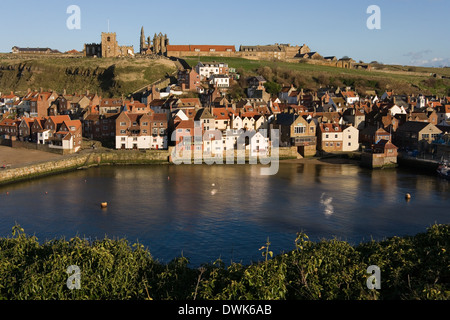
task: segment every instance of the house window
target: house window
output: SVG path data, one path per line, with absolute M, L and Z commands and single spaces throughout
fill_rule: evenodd
M 126 122 L 122 122 L 121 121 L 120 126 L 126 126 Z
M 126 134 L 126 130 L 120 130 L 121 135 L 122 134 Z
M 336 140 L 338 137 L 337 133 L 335 136 Z
M 301 134 L 305 133 L 305 127 L 303 126 L 295 126 L 294 129 L 295 134 Z
M 122 136 L 121 141 L 126 141 L 126 139 L 127 138 L 123 137 Z

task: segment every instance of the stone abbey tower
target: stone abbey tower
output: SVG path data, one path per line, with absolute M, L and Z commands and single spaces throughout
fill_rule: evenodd
M 169 44 L 169 40 L 166 34 L 159 33 L 158 36 L 155 32 L 153 40 L 149 36 L 146 41 L 144 29 L 142 26 L 141 30 L 140 43 L 140 53 L 143 55 L 152 55 L 150 54 L 159 55 L 167 55 L 167 47 Z

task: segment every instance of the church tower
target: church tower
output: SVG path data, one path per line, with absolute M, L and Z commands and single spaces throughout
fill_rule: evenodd
M 101 36 L 101 43 L 102 57 L 106 58 L 110 57 L 114 57 L 118 56 L 119 48 L 118 49 L 118 44 L 116 38 L 116 33 L 102 33 Z

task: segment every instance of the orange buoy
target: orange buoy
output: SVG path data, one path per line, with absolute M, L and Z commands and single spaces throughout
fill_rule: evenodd
M 108 204 L 107 202 L 102 202 L 101 204 L 101 208 L 107 208 Z

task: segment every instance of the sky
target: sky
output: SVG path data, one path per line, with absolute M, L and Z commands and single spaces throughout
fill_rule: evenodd
M 159 33 L 167 34 L 171 45 L 196 44 L 235 45 L 238 51 L 240 45 L 265 45 L 277 43 L 288 43 L 292 45 L 306 45 L 323 56 L 350 57 L 357 61 L 420 66 L 450 66 L 450 24 L 447 17 L 450 12 L 450 1 L 446 0 L 307 0 L 252 0 L 196 1 L 174 0 L 169 1 L 137 0 L 1 0 L 0 52 L 10 52 L 13 46 L 50 48 L 65 51 L 73 49 L 82 50 L 85 43 L 100 43 L 101 32 L 115 31 L 119 45 L 133 45 L 136 53 L 139 49 L 140 30 L 143 25 L 147 37 Z M 68 29 L 67 20 L 72 21 L 72 12 L 66 13 L 70 5 L 77 5 L 80 10 L 79 29 Z M 378 6 L 380 15 L 367 9 L 372 5 Z M 368 28 L 372 23 L 379 22 L 379 29 Z

